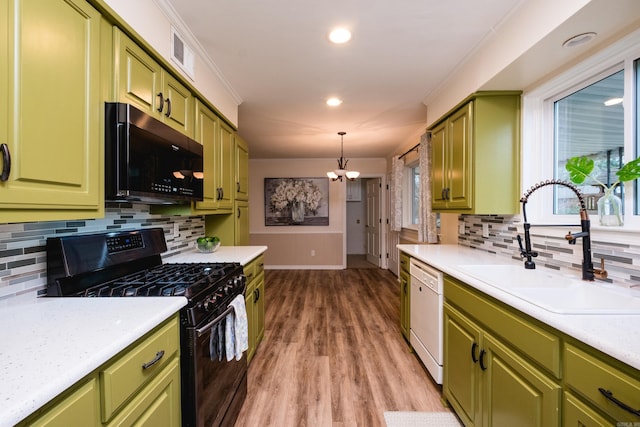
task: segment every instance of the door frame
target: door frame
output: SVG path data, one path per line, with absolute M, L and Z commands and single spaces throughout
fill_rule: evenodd
M 385 173 L 373 173 L 371 174 L 363 174 L 359 176 L 359 179 L 380 179 L 381 187 L 379 202 L 380 216 L 381 220 L 379 236 L 380 241 L 379 242 L 382 256 L 380 264 L 381 269 L 388 269 L 388 261 L 386 257 L 386 249 L 387 229 L 386 225 L 388 221 L 388 213 L 386 207 L 387 191 L 386 193 L 387 177 Z M 347 211 L 346 188 L 346 181 L 341 184 L 343 184 L 343 203 L 342 210 L 343 222 L 342 226 L 343 232 L 343 263 L 342 268 L 347 269 Z

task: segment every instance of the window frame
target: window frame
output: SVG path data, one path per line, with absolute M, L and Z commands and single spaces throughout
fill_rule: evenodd
M 403 195 L 402 199 L 403 203 L 402 210 L 403 213 L 402 226 L 404 228 L 418 231 L 418 223 L 413 223 L 412 212 L 413 214 L 413 202 L 414 198 L 413 189 L 414 189 L 413 182 L 413 170 L 417 167 L 419 167 L 419 159 L 405 164 L 403 176 Z
M 538 182 L 553 178 L 555 157 L 554 152 L 554 101 L 570 94 L 620 69 L 624 69 L 624 142 L 625 152 L 624 161 L 628 162 L 639 155 L 636 145 L 637 120 L 634 66 L 634 60 L 640 58 L 640 30 L 636 30 L 628 35 L 546 82 L 523 93 L 522 142 L 522 193 L 526 191 Z M 574 225 L 579 223 L 577 215 L 553 215 L 553 186 L 546 186 L 532 194 L 526 206 L 527 221 L 532 224 L 555 225 Z M 634 197 L 636 193 L 635 182 L 624 183 L 625 207 L 624 225 L 620 227 L 612 227 L 600 226 L 596 216 L 590 217 L 592 228 L 598 232 L 614 235 L 631 232 L 640 234 L 640 216 L 635 211 Z M 562 229 L 565 234 L 567 229 Z

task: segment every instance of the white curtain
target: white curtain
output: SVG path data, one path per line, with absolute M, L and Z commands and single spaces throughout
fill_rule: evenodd
M 391 230 L 399 232 L 402 228 L 402 188 L 404 169 L 404 160 L 397 156 L 392 157 L 391 191 L 390 193 L 391 201 L 391 210 L 390 214 Z
M 436 214 L 432 212 L 431 206 L 432 202 L 431 181 L 430 172 L 432 168 L 431 147 L 431 133 L 425 133 L 421 138 L 419 149 L 420 183 L 418 237 L 418 242 L 437 243 Z

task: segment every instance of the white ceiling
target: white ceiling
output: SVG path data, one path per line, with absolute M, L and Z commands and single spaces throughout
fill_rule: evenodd
M 340 144 L 339 131 L 344 131 L 344 157 L 386 157 L 401 144 L 424 131 L 426 124 L 426 107 L 422 101 L 444 81 L 455 68 L 522 0 L 405 0 L 398 1 L 382 0 L 245 0 L 223 1 L 199 0 L 168 0 L 241 100 L 238 122 L 239 134 L 248 141 L 251 158 L 330 158 L 339 156 Z M 337 24 L 351 28 L 353 39 L 345 45 L 334 45 L 327 40 L 328 31 Z M 345 101 L 337 108 L 326 107 L 325 99 L 336 95 Z

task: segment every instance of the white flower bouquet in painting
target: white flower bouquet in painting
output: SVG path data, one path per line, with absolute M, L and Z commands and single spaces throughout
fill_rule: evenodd
M 299 209 L 304 209 L 303 214 L 309 213 L 315 215 L 323 199 L 322 191 L 312 180 L 296 179 L 291 178 L 281 181 L 275 189 L 270 198 L 270 207 L 272 211 L 284 214 L 294 214 L 294 210 Z

